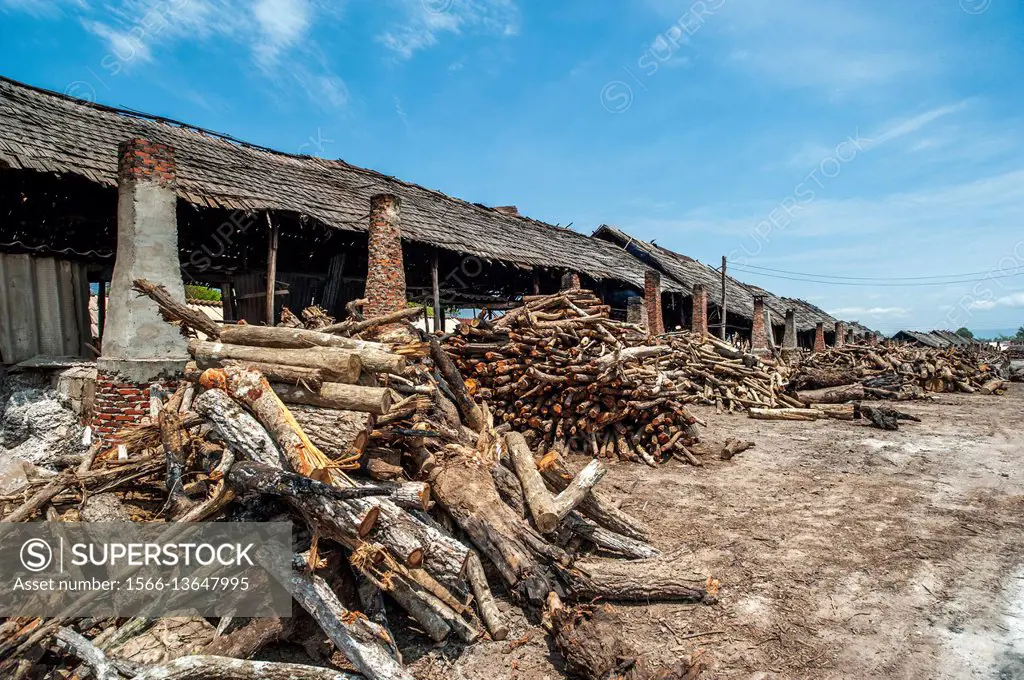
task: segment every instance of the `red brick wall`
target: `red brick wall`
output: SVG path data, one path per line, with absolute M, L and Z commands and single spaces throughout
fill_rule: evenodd
M 765 325 L 764 305 L 764 301 L 763 297 L 755 296 L 752 325 L 752 350 L 768 350 L 768 342 Z
M 389 194 L 381 194 L 371 197 L 370 218 L 368 237 L 369 260 L 365 296 L 368 301 L 363 313 L 369 318 L 404 309 L 407 305 L 404 266 L 401 239 L 400 217 L 401 203 L 399 197 Z
M 101 372 L 97 377 L 92 422 L 94 439 L 106 444 L 114 443 L 116 432 L 129 425 L 138 423 L 149 414 L 150 390 L 150 383 L 140 384 L 120 382 L 118 378 L 105 375 Z M 177 382 L 157 383 L 161 388 L 172 392 L 177 386 Z
M 845 323 L 839 320 L 835 325 L 835 339 L 834 346 L 841 347 L 846 344 L 846 330 Z
M 816 326 L 813 352 L 823 352 L 825 349 L 824 322 L 820 322 Z
M 127 140 L 119 144 L 118 177 L 124 180 L 144 180 L 170 184 L 175 181 L 176 171 L 176 165 L 173 147 L 163 144 L 137 138 Z
M 562 275 L 560 285 L 560 290 L 575 290 L 581 288 L 581 281 L 578 273 L 572 272 L 568 272 Z
M 659 272 L 648 269 L 645 273 L 645 290 L 644 294 L 645 304 L 647 308 L 648 326 L 649 332 L 653 335 L 657 335 L 664 332 L 664 323 L 662 311 L 661 292 L 661 277 Z
M 691 326 L 692 331 L 704 335 L 708 335 L 707 308 L 708 300 L 706 287 L 702 284 L 698 284 L 694 286 L 692 299 L 693 307 Z

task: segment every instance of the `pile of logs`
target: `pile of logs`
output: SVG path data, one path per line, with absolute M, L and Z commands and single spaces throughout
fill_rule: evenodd
M 513 431 L 524 433 L 530 446 L 545 451 L 575 451 L 601 458 L 644 462 L 652 466 L 669 459 L 694 460 L 689 447 L 697 442 L 696 419 L 685 407 L 698 399 L 695 386 L 687 381 L 686 359 L 675 360 L 680 351 L 663 342 L 655 342 L 639 327 L 609 319 L 608 310 L 589 290 L 575 289 L 552 295 L 524 297 L 523 304 L 492 323 L 479 321 L 474 325 L 463 325 L 444 347 L 466 378 L 472 396 L 489 404 L 496 420 Z
M 155 657 L 147 634 L 167 642 L 165 627 L 177 623 L 144 619 L 11 619 L 0 622 L 0 677 L 37 678 L 90 673 L 97 678 L 289 678 L 296 680 L 356 677 L 411 680 L 393 631 L 462 644 L 507 637 L 512 622 L 498 607 L 490 586 L 497 582 L 514 602 L 543 616 L 557 646 L 569 656 L 574 673 L 587 678 L 610 677 L 608 664 L 623 664 L 621 678 L 693 678 L 702 667 L 685 659 L 668 670 L 636 664 L 643 652 L 622 646 L 614 655 L 593 656 L 580 647 L 590 627 L 621 628 L 625 623 L 614 607 L 590 608 L 591 600 L 648 602 L 660 599 L 712 604 L 717 589 L 679 576 L 679 561 L 658 555 L 641 523 L 623 512 L 596 488 L 606 471 L 599 460 L 573 470 L 556 449 L 536 458 L 525 436 L 497 430 L 487 404 L 475 404 L 459 371 L 434 338 L 413 348 L 382 345 L 352 335 L 382 323 L 380 319 L 358 320 L 311 329 L 216 325 L 169 299 L 160 287 L 139 280 L 136 288 L 155 299 L 167 318 L 209 339 L 189 343 L 196 364 L 175 394 L 153 396 L 150 419 L 119 434 L 119 449 L 95 450 L 79 468 L 35 480 L 12 497 L 0 497 L 1 521 L 88 519 L 98 503 L 127 521 L 256 521 L 288 516 L 299 529 L 291 586 L 295 602 L 306 614 L 298 619 L 187 620 L 202 629 L 216 627 L 219 637 L 170 645 Z M 339 655 L 319 661 L 342 671 L 300 665 L 245 661 L 282 638 L 307 641 L 326 638 Z M 617 341 L 606 365 L 627 402 L 644 382 L 621 365 L 625 344 Z M 693 425 L 670 390 L 656 410 L 663 422 Z M 597 324 L 588 327 L 597 337 L 624 332 Z M 575 334 L 582 328 L 565 324 L 557 331 Z
M 994 359 L 973 348 L 957 348 L 936 349 L 897 344 L 890 346 L 853 344 L 810 355 L 804 359 L 788 384 L 791 390 L 821 390 L 834 393 L 827 398 L 835 402 L 862 399 L 883 399 L 902 400 L 919 398 L 928 393 L 957 392 L 991 394 L 1000 394 L 1006 389 Z M 810 397 L 825 397 L 823 392 Z

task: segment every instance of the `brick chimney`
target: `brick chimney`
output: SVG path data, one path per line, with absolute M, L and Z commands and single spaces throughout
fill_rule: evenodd
M 368 239 L 369 258 L 365 294 L 367 301 L 364 311 L 366 317 L 378 316 L 403 309 L 407 306 L 406 288 L 401 237 L 401 202 L 398 196 L 390 194 L 378 194 L 371 197 Z
M 767 333 L 765 324 L 764 301 L 764 297 L 759 295 L 754 297 L 754 305 L 752 325 L 752 352 L 756 354 L 765 354 L 769 353 Z
M 695 284 L 693 288 L 692 301 L 692 311 L 691 330 L 695 333 L 700 333 L 702 337 L 708 335 L 708 326 L 707 313 L 708 297 L 706 287 L 702 284 Z
M 662 311 L 661 294 L 661 278 L 660 273 L 652 269 L 645 270 L 645 290 L 644 294 L 645 304 L 647 309 L 648 329 L 651 335 L 661 335 L 664 331 L 664 324 Z
M 117 249 L 103 331 L 102 355 L 97 359 L 97 385 L 92 426 L 100 442 L 110 442 L 112 434 L 126 425 L 138 422 L 148 413 L 149 390 L 151 385 L 175 387 L 188 359 L 186 342 L 177 328 L 164 321 L 155 302 L 131 289 L 135 279 L 143 278 L 163 286 L 175 300 L 184 303 L 184 288 L 180 272 L 176 215 L 176 167 L 173 147 L 136 137 L 118 145 Z
M 581 288 L 581 281 L 578 273 L 574 272 L 567 272 L 562 275 L 560 285 L 560 290 L 575 290 Z
M 825 349 L 824 322 L 817 322 L 815 330 L 815 335 L 813 351 L 816 353 L 823 352 Z
M 834 347 L 842 347 L 845 345 L 846 337 L 846 328 L 845 323 L 841 321 L 837 321 L 835 324 L 835 336 Z

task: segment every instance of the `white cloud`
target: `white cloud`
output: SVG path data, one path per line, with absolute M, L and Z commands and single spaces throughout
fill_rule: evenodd
M 208 41 L 230 41 L 241 50 L 251 51 L 260 75 L 279 87 L 300 89 L 315 105 L 325 109 L 341 109 L 348 105 L 350 95 L 344 80 L 330 68 L 310 33 L 317 20 L 340 11 L 342 4 L 325 0 L 192 0 L 173 2 L 162 0 L 101 0 L 103 4 L 92 7 L 83 0 L 53 0 L 65 8 L 76 7 L 84 28 L 103 40 L 109 50 L 100 66 L 114 76 L 130 62 L 151 63 L 160 50 L 168 51 L 181 44 Z M 0 0 L 0 7 L 29 7 L 29 0 Z
M 995 300 L 979 300 L 971 303 L 970 309 L 989 310 L 997 308 L 1024 308 L 1024 292 L 1011 293 L 1012 294 L 1000 297 Z
M 900 317 L 908 314 L 910 310 L 900 307 L 843 307 L 829 311 L 830 314 L 838 318 L 866 317 L 871 318 Z
M 306 0 L 259 0 L 253 7 L 253 14 L 263 39 L 255 48 L 257 58 L 266 63 L 275 61 L 280 53 L 290 48 L 306 34 L 309 28 L 311 19 L 311 8 Z
M 25 12 L 36 18 L 53 18 L 58 17 L 62 14 L 65 7 L 73 7 L 81 10 L 87 8 L 86 0 L 0 0 L 0 10 Z
M 120 65 L 124 66 L 136 61 L 142 63 L 152 61 L 152 54 L 146 44 L 145 35 L 140 32 L 131 33 L 115 29 L 103 23 L 95 21 L 86 21 L 82 24 L 88 31 L 105 41 L 110 52 L 106 59 L 114 58 Z
M 519 11 L 514 0 L 392 0 L 392 4 L 404 15 L 401 21 L 377 36 L 377 41 L 393 52 L 401 59 L 409 59 L 418 51 L 437 45 L 443 35 L 462 35 L 473 34 L 507 36 L 517 35 L 519 30 Z

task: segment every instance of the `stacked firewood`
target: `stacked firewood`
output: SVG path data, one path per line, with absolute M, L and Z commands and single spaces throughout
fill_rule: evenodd
M 692 395 L 691 400 L 716 406 L 717 411 L 743 411 L 754 408 L 789 408 L 801 405 L 785 393 L 784 388 L 790 369 L 784 364 L 762 359 L 739 350 L 730 344 L 710 336 L 701 337 L 694 333 L 683 332 L 667 335 L 665 339 L 672 351 L 657 358 L 658 367 L 680 390 Z
M 855 399 L 918 399 L 928 393 L 957 392 L 992 394 L 1001 394 L 1005 389 L 996 358 L 976 348 L 926 348 L 903 344 L 889 346 L 860 344 L 853 344 L 810 355 L 803 360 L 788 386 L 795 390 L 826 390 L 835 393 L 834 401 L 847 401 Z
M 603 458 L 646 462 L 650 466 L 674 457 L 694 464 L 692 445 L 699 441 L 694 424 L 699 422 L 686 408 L 694 403 L 715 405 L 719 411 L 744 411 L 750 408 L 789 408 L 803 406 L 783 390 L 789 368 L 759 359 L 717 339 L 684 332 L 652 338 L 637 326 L 609 319 L 608 309 L 588 290 L 570 290 L 551 295 L 524 297 L 523 304 L 492 323 L 480 321 L 461 327 L 445 346 L 467 378 L 475 397 L 490 404 L 496 418 L 510 429 L 525 434 L 531 445 L 546 450 L 575 451 Z
M 99 500 L 133 521 L 249 521 L 287 516 L 300 528 L 290 586 L 305 618 L 193 621 L 225 635 L 142 658 L 125 650 L 150 647 L 137 641 L 163 624 L 143 619 L 11 619 L 0 623 L 0 676 L 34 678 L 58 672 L 106 678 L 195 677 L 187 669 L 202 668 L 204 677 L 321 679 L 349 676 L 311 666 L 244 661 L 279 639 L 309 640 L 314 625 L 342 656 L 319 660 L 376 680 L 411 679 L 392 631 L 408 624 L 437 643 L 450 638 L 466 645 L 486 637 L 499 641 L 508 635 L 510 621 L 497 605 L 489 583 L 497 578 L 516 603 L 543 613 L 548 629 L 580 677 L 603 678 L 618 667 L 629 678 L 693 678 L 701 668 L 684 660 L 671 668 L 647 667 L 642 651 L 623 643 L 611 655 L 595 656 L 585 649 L 588 632 L 596 620 L 614 629 L 626 624 L 612 606 L 596 611 L 584 603 L 594 600 L 713 602 L 718 583 L 709 577 L 704 589 L 678 577 L 678 561 L 660 558 L 641 523 L 620 510 L 595 488 L 606 471 L 598 460 L 576 471 L 555 450 L 538 459 L 519 433 L 498 434 L 487 405 L 475 403 L 458 369 L 436 341 L 385 346 L 352 335 L 384 323 L 379 319 L 355 319 L 332 332 L 270 327 L 217 327 L 170 299 L 161 287 L 139 280 L 137 289 L 152 297 L 169 319 L 210 339 L 189 343 L 196 363 L 176 393 L 154 397 L 149 421 L 119 434 L 120 450 L 98 450 L 76 470 L 33 481 L 17 495 L 0 498 L 0 521 L 29 521 L 41 513 L 50 520 L 84 519 Z M 620 557 L 595 559 L 593 551 Z
M 530 446 L 541 450 L 576 451 L 602 458 L 645 462 L 652 466 L 669 458 L 692 459 L 691 445 L 698 441 L 694 418 L 685 406 L 695 400 L 691 388 L 682 388 L 679 374 L 665 372 L 674 368 L 669 361 L 663 368 L 661 359 L 673 353 L 671 345 L 652 342 L 639 327 L 609 319 L 608 310 L 589 290 L 572 289 L 553 295 L 525 297 L 523 303 L 494 322 L 465 325 L 445 344 L 458 369 L 465 374 L 473 396 L 488 403 L 496 419 L 513 431 L 525 433 Z

